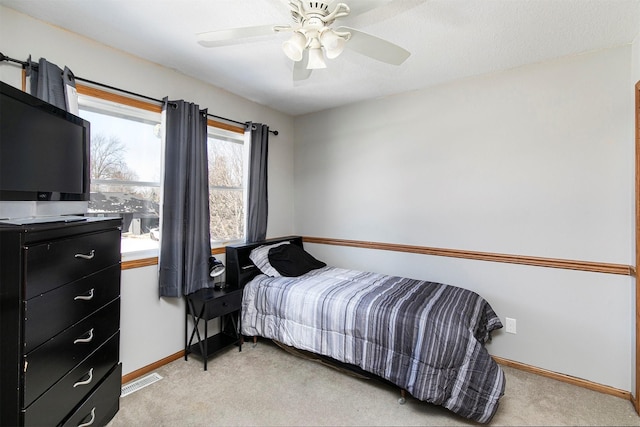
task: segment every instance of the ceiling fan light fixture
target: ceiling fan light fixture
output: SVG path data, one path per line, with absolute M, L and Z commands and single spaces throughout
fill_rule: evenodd
M 334 30 L 328 28 L 320 34 L 319 38 L 320 42 L 324 48 L 326 53 L 327 58 L 333 59 L 339 56 L 343 51 L 345 47 L 347 39 L 336 33 Z
M 352 12 L 349 6 L 339 0 L 281 0 L 287 3 L 293 20 L 293 25 L 261 25 L 226 29 L 197 34 L 198 43 L 206 47 L 228 46 L 240 43 L 246 39 L 251 39 L 275 33 L 291 33 L 288 40 L 281 44 L 281 48 L 288 59 L 293 60 L 293 80 L 298 81 L 308 78 L 314 69 L 328 68 L 326 61 L 334 59 L 341 55 L 346 47 L 372 59 L 391 65 L 401 65 L 410 55 L 409 51 L 389 41 L 350 27 L 340 26 L 332 27 L 338 18 L 349 16 Z M 343 0 L 358 4 L 356 15 L 378 7 L 378 3 L 386 3 L 391 0 Z
M 324 59 L 324 54 L 322 48 L 316 47 L 318 48 L 309 48 L 309 57 L 307 67 L 307 69 L 318 69 L 327 68 L 326 63 Z
M 303 52 L 306 47 L 307 43 L 307 38 L 302 32 L 298 31 L 294 31 L 290 39 L 284 42 L 282 46 L 284 52 L 287 57 L 292 60 L 297 62 L 301 60 L 303 56 Z

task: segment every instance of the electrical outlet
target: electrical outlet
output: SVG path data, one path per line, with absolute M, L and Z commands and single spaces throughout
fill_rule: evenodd
M 506 322 L 506 332 L 509 333 L 516 334 L 516 319 L 507 317 L 505 318 Z

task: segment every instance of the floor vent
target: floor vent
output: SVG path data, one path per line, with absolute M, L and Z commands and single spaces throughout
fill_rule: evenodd
M 151 374 L 122 386 L 121 393 L 121 397 L 124 397 L 143 388 L 156 382 L 164 378 L 156 373 Z

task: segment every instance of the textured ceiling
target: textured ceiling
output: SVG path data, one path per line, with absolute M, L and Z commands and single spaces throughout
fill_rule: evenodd
M 640 29 L 640 0 L 395 0 L 362 14 L 336 21 L 337 25 L 346 25 L 388 40 L 412 52 L 410 58 L 400 66 L 384 64 L 347 49 L 323 70 L 315 70 L 309 80 L 292 82 L 293 63 L 282 53 L 281 46 L 288 34 L 276 34 L 255 38 L 233 46 L 206 48 L 197 44 L 196 33 L 230 28 L 269 24 L 291 24 L 291 16 L 285 0 L 0 0 L 0 4 L 126 52 L 179 71 L 254 101 L 292 115 L 298 115 L 346 104 L 426 87 L 470 76 L 489 73 L 557 58 L 631 43 Z

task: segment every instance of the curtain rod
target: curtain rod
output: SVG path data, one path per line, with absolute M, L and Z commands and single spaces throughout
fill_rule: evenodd
M 99 86 L 145 99 L 156 102 L 160 104 L 164 103 L 164 101 L 130 91 L 80 77 L 74 76 L 76 80 Z M 6 56 L 0 52 L 0 62 L 3 61 L 13 62 L 21 65 L 23 69 L 30 66 L 37 70 L 38 66 L 35 62 L 31 64 L 27 61 L 23 61 Z M 237 124 L 246 127 L 249 122 L 241 122 L 223 117 L 207 113 L 208 116 Z M 268 130 L 276 136 L 280 133 L 276 130 Z

